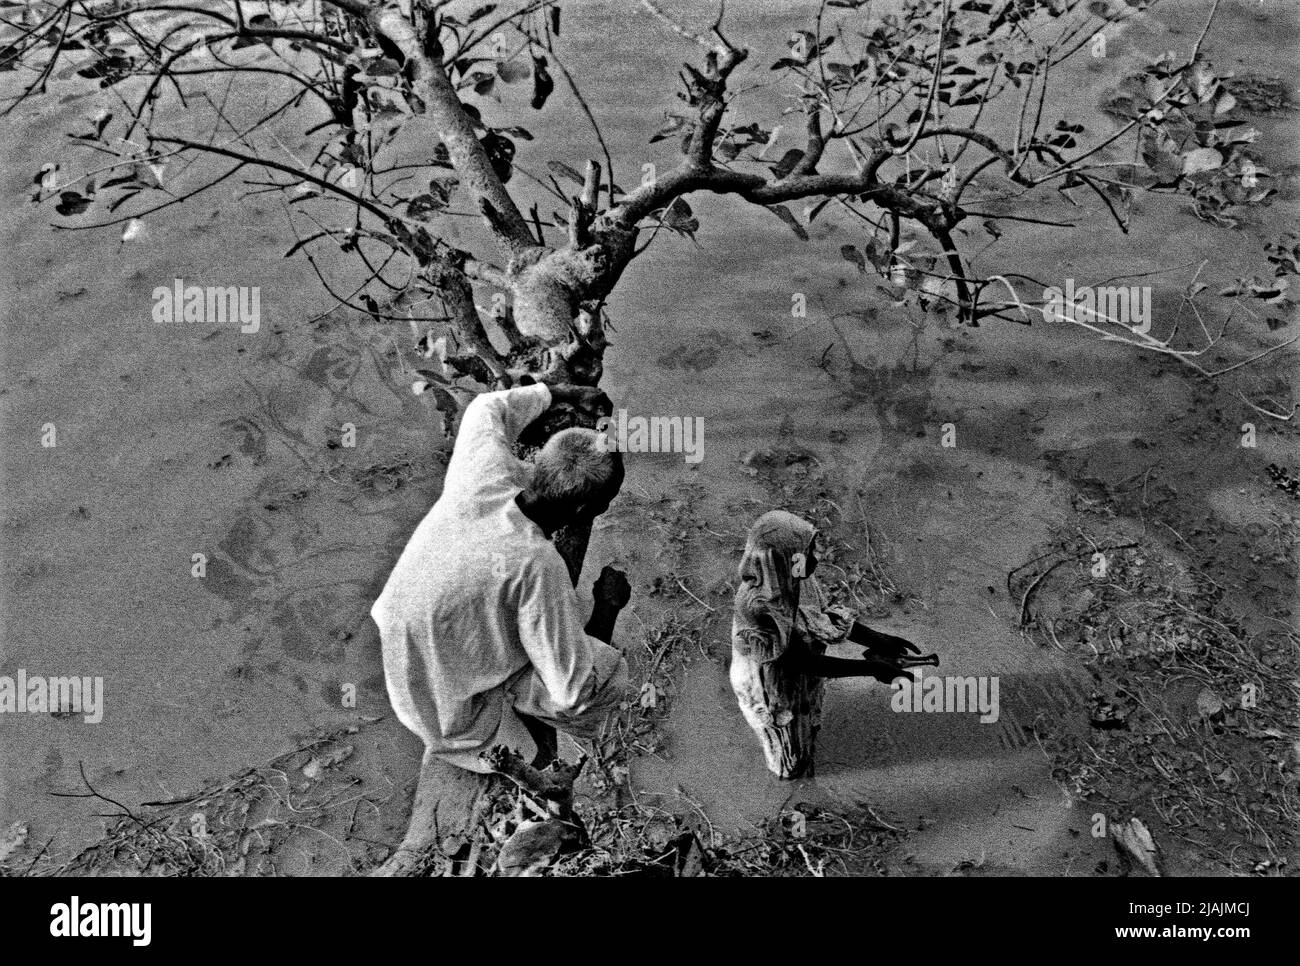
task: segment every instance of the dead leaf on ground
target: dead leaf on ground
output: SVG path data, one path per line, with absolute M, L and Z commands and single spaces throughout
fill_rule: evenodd
M 349 759 L 356 752 L 353 745 L 345 745 L 313 757 L 302 769 L 304 776 L 312 780 L 318 780 L 324 775 L 325 771 Z
M 1132 818 L 1126 823 L 1119 823 L 1111 825 L 1111 837 L 1117 849 L 1121 854 L 1133 860 L 1149 874 L 1155 877 L 1161 877 L 1158 862 L 1158 851 L 1150 832 L 1142 822 L 1136 818 Z

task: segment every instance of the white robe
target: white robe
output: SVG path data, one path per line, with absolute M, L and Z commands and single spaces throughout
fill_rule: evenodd
M 429 751 L 472 771 L 489 771 L 477 756 L 500 742 L 532 761 L 537 749 L 516 711 L 526 713 L 578 736 L 593 737 L 609 711 L 625 698 L 629 669 L 620 651 L 585 634 L 579 601 L 561 556 L 539 528 L 520 511 L 514 499 L 528 482 L 529 466 L 512 453 L 518 434 L 551 404 L 549 388 L 538 385 L 479 395 L 465 410 L 440 498 L 418 526 L 371 611 L 380 633 L 388 694 L 399 720 L 424 740 Z

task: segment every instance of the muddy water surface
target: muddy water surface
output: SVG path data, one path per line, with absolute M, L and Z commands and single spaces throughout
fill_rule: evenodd
M 1025 724 L 1078 702 L 1080 672 L 1064 657 L 1021 640 L 1003 581 L 1065 513 L 1071 490 L 1039 461 L 1042 452 L 1131 437 L 1146 416 L 1185 402 L 1167 383 L 1154 389 L 1123 348 L 1086 346 L 1073 333 L 987 324 L 974 334 L 890 306 L 837 250 L 859 230 L 828 213 L 801 243 L 772 215 L 732 201 L 700 199 L 697 241 L 663 239 L 633 265 L 610 305 L 615 328 L 604 384 L 617 405 L 633 413 L 704 417 L 705 459 L 691 466 L 675 455 L 630 458 L 627 490 L 595 535 L 588 572 L 611 560 L 629 567 L 637 593 L 619 628 L 630 640 L 671 613 L 700 619 L 710 651 L 679 674 L 662 752 L 639 760 L 633 778 L 643 794 L 699 804 L 719 827 L 747 827 L 794 794 L 867 801 L 914 829 L 917 862 L 940 869 L 969 858 L 1042 871 L 1077 871 L 1088 863 L 1058 846 L 1082 820 L 1056 786 Z M 158 218 L 129 249 L 108 233 L 50 231 L 51 211 L 14 203 L 4 210 L 4 424 L 3 641 L 0 670 L 103 675 L 109 711 L 100 725 L 35 715 L 4 721 L 2 824 L 26 818 L 66 851 L 98 831 L 97 809 L 49 793 L 80 789 L 79 763 L 100 790 L 131 803 L 169 797 L 295 746 L 312 727 L 388 712 L 369 605 L 412 527 L 437 496 L 444 457 L 440 415 L 411 395 L 390 341 L 410 334 L 324 313 L 331 304 L 305 262 L 280 258 L 292 242 L 281 207 L 227 183 Z M 772 447 L 809 453 L 853 525 L 869 522 L 905 602 L 871 619 L 940 653 L 945 673 L 1000 676 L 1002 707 L 999 722 L 982 726 L 972 716 L 891 714 L 883 685 L 841 681 L 830 686 L 816 780 L 795 787 L 769 777 L 725 681 L 730 582 L 747 525 L 779 497 L 740 462 L 745 453 Z M 625 187 L 647 163 L 671 164 L 671 142 L 645 145 L 673 100 L 668 80 L 692 50 L 623 3 L 583 3 L 566 14 L 565 57 L 603 126 Z M 1024 226 L 977 259 L 977 271 L 1014 267 L 1037 277 L 1092 277 L 1184 263 L 1204 252 L 1254 266 L 1238 235 L 1195 220 L 1180 201 L 1144 201 L 1139 226 L 1125 239 L 1097 214 L 1056 199 L 1045 204 L 1081 224 L 1075 235 Z M 153 325 L 150 292 L 173 278 L 262 287 L 262 331 Z M 1143 55 L 1188 42 L 1205 3 L 1174 3 L 1179 29 L 1146 17 L 1112 44 L 1109 64 L 1083 63 L 1061 81 L 1061 97 L 1100 131 L 1109 124 L 1092 110 L 1100 91 Z M 0 177 L 9 198 L 23 198 L 35 169 L 99 102 L 56 88 L 40 107 L 15 116 Z M 1283 15 L 1277 3 L 1260 22 L 1253 3 L 1223 5 L 1230 28 L 1213 50 L 1224 60 L 1291 77 L 1295 68 L 1266 40 Z M 538 137 L 519 157 L 538 170 L 549 155 L 576 167 L 596 149 L 582 119 L 559 94 L 544 116 L 519 117 Z M 762 4 L 735 15 L 735 35 L 756 47 L 748 80 L 765 82 L 782 38 L 814 4 Z M 960 446 L 940 449 L 939 425 L 958 423 Z M 39 428 L 56 423 L 59 448 L 42 450 Z M 339 708 L 340 685 L 357 686 L 357 708 Z M 791 294 L 808 294 L 808 316 L 791 317 Z M 339 446 L 343 423 L 358 427 L 357 447 Z M 474 230 L 453 222 L 447 234 L 469 246 Z M 650 525 L 647 507 L 681 500 Z M 205 556 L 205 576 L 193 577 L 194 554 Z M 650 593 L 667 574 L 669 594 Z

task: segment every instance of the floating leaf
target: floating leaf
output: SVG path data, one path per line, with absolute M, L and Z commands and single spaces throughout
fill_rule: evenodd
M 735 161 L 740 154 L 748 145 L 730 136 L 721 139 L 715 146 L 715 150 L 725 161 Z
M 1177 181 L 1181 174 L 1182 169 L 1178 158 L 1149 140 L 1143 143 L 1142 152 L 1143 160 L 1155 175 L 1157 184 L 1169 184 Z
M 1182 172 L 1186 175 L 1192 175 L 1221 168 L 1223 164 L 1223 156 L 1214 148 L 1198 148 L 1183 155 L 1182 162 Z
M 444 143 L 439 143 L 436 147 L 432 158 L 430 159 L 429 164 L 434 167 L 454 168 L 450 160 L 449 151 Z
M 1250 293 L 1253 297 L 1263 300 L 1265 304 L 1278 305 L 1286 301 L 1286 296 L 1289 286 L 1289 279 L 1282 277 L 1276 277 L 1264 283 L 1252 283 L 1250 287 Z
M 354 746 L 346 745 L 313 757 L 302 769 L 303 775 L 313 781 L 318 780 L 324 775 L 327 770 L 348 760 L 355 752 Z
M 664 225 L 672 230 L 691 236 L 699 229 L 699 221 L 693 216 L 690 206 L 679 196 L 662 213 L 661 220 Z
M 510 180 L 513 170 L 513 159 L 515 155 L 515 145 L 509 138 L 496 131 L 490 130 L 479 140 L 486 152 L 495 172 L 502 183 L 506 183 Z
M 117 48 L 110 48 L 107 52 L 86 66 L 75 71 L 78 76 L 97 79 L 101 80 L 101 87 L 106 87 L 123 79 L 135 65 L 133 59 Z
M 231 49 L 238 49 L 263 44 L 272 46 L 272 38 L 263 38 L 248 36 L 242 36 L 235 39 Z M 270 29 L 275 27 L 276 23 L 270 15 L 265 13 L 259 13 L 248 19 L 248 26 L 260 29 Z
M 395 77 L 401 73 L 401 66 L 394 60 L 386 56 L 382 56 L 367 61 L 362 64 L 365 73 L 373 77 Z
M 570 166 L 562 162 L 555 160 L 550 160 L 547 165 L 558 174 L 572 181 L 581 186 L 585 184 L 585 180 L 583 176 Z
M 649 139 L 649 143 L 653 143 L 665 139 L 683 128 L 686 123 L 686 118 L 682 116 L 674 114 L 667 114 L 664 125 Z
M 398 102 L 392 94 L 384 88 L 372 87 L 367 91 L 373 117 L 378 121 L 391 120 L 397 118 L 401 118 L 405 116 Z
M 509 84 L 517 83 L 527 79 L 531 76 L 531 71 L 527 64 L 510 61 L 502 61 L 497 63 L 496 71 L 497 75 L 504 83 Z
M 105 109 L 101 109 L 91 120 L 93 128 L 92 132 L 83 134 L 75 134 L 69 136 L 74 139 L 92 141 L 100 140 L 104 130 L 111 121 L 113 117 L 112 113 Z
M 532 109 L 539 110 L 543 108 L 554 88 L 554 82 L 547 69 L 547 59 L 543 56 L 533 56 L 533 76 L 534 82 L 530 105 Z M 552 8 L 557 12 L 559 8 Z
M 61 215 L 66 216 L 78 215 L 87 210 L 93 198 L 84 196 L 77 191 L 65 191 L 60 193 L 60 200 L 56 207 L 56 212 Z
M 454 398 L 447 390 L 435 385 L 430 385 L 424 390 L 434 397 L 436 407 L 442 415 L 444 433 L 449 437 L 453 435 L 455 419 L 461 408 Z
M 446 198 L 438 197 L 431 193 L 426 193 L 412 197 L 407 203 L 406 210 L 407 216 L 419 220 L 428 220 L 435 214 L 446 207 Z
M 1195 75 L 1195 87 L 1197 99 L 1200 103 L 1205 103 L 1213 96 L 1218 86 L 1218 80 L 1212 71 L 1202 65 L 1198 65 Z
M 0 71 L 11 71 L 16 70 L 19 58 L 24 51 L 22 46 L 17 43 L 11 43 L 0 47 Z
M 162 165 L 158 165 L 156 171 L 153 165 L 147 165 L 139 162 L 135 162 L 121 173 L 104 181 L 102 187 L 106 189 L 116 187 L 130 187 L 138 190 L 161 187 L 160 173 L 163 169 Z
M 1251 127 L 1247 127 L 1243 129 L 1234 129 L 1229 132 L 1219 132 L 1221 138 L 1225 143 L 1232 144 L 1251 144 L 1256 142 L 1262 134 L 1258 129 Z
M 827 197 L 814 205 L 805 207 L 804 212 L 805 222 L 809 225 L 827 208 L 833 198 Z

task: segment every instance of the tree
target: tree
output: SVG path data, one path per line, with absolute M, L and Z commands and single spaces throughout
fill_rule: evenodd
M 447 0 L 266 0 L 51 0 L 25 6 L 0 54 L 0 69 L 15 74 L 6 111 L 45 92 L 51 79 L 77 77 L 98 85 L 110 102 L 73 138 L 92 158 L 79 169 L 52 161 L 36 172 L 34 197 L 80 229 L 120 228 L 129 242 L 142 223 L 237 175 L 280 196 L 300 230 L 290 255 L 334 245 L 364 265 L 365 283 L 346 295 L 317 271 L 338 302 L 386 320 L 434 325 L 446 370 L 424 374 L 433 405 L 454 410 L 453 386 L 500 387 L 531 379 L 598 385 L 608 340 L 606 300 L 634 259 L 665 231 L 691 237 L 700 223 L 689 199 L 726 194 L 768 209 L 798 236 L 831 205 L 863 225 L 864 236 L 840 252 L 894 297 L 974 326 L 989 318 L 1029 324 L 1043 308 L 1019 293 L 1031 279 L 1010 269 L 983 277 L 970 268 L 968 225 L 995 238 L 1019 221 L 1073 228 L 1023 213 L 1046 191 L 1091 199 L 1125 233 L 1135 192 L 1185 193 L 1206 217 L 1230 218 L 1233 208 L 1264 202 L 1270 173 L 1249 147 L 1256 136 L 1234 113 L 1234 98 L 1200 53 L 1219 1 L 1186 56 L 1166 55 L 1120 85 L 1110 105 L 1116 130 L 1090 137 L 1076 118 L 1050 116 L 1045 106 L 1052 79 L 1068 57 L 1105 55 L 1107 31 L 1150 4 L 1139 0 L 904 0 L 900 12 L 878 15 L 870 0 L 823 0 L 812 22 L 789 37 L 787 53 L 750 73 L 790 96 L 789 116 L 749 116 L 738 83 L 750 52 L 728 39 L 722 13 L 703 31 L 682 24 L 652 0 L 629 6 L 698 49 L 680 73 L 680 107 L 651 139 L 679 141 L 678 164 L 621 186 L 596 119 L 563 60 L 560 0 L 525 0 L 464 10 Z M 559 79 L 591 125 L 599 150 L 580 173 L 552 159 L 543 175 L 523 167 L 527 129 L 493 120 L 495 93 L 543 111 Z M 1196 362 L 1224 333 L 1189 346 L 1142 332 L 1097 310 L 1071 322 L 1216 375 Z M 215 88 L 236 80 L 279 103 L 247 122 Z M 446 219 L 466 213 L 486 229 L 481 250 L 461 250 L 439 234 Z M 208 138 L 180 137 L 173 120 L 195 102 L 218 120 Z M 315 141 L 311 159 L 276 149 L 272 125 L 292 122 Z M 568 410 L 549 413 L 527 440 L 533 446 L 564 425 L 592 423 L 592 414 Z M 557 538 L 575 581 L 581 569 L 586 532 Z M 218 173 L 196 175 L 184 162 L 202 155 L 224 166 Z M 996 195 L 1010 213 L 981 211 L 977 199 Z M 412 308 L 429 297 L 442 307 L 434 316 Z M 774 156 L 793 127 L 799 145 Z
M 43 91 L 50 78 L 75 73 L 112 92 L 120 107 L 101 111 L 79 141 L 113 160 L 72 177 L 47 163 L 36 196 L 70 218 L 103 206 L 114 216 L 84 227 L 129 226 L 247 169 L 260 169 L 317 230 L 300 239 L 293 252 L 332 242 L 365 262 L 373 288 L 416 290 L 439 298 L 453 342 L 449 360 L 458 372 L 497 386 L 527 373 L 595 385 L 606 345 L 604 303 L 628 265 L 663 228 L 689 236 L 699 223 L 686 198 L 707 193 L 733 195 L 771 210 L 798 235 L 832 203 L 870 228 L 865 242 L 843 245 L 843 257 L 882 276 L 891 295 L 937 307 L 952 306 L 966 325 L 988 317 L 1027 321 L 1012 272 L 975 277 L 956 240 L 973 218 L 994 238 L 1015 221 L 1074 226 L 1018 214 L 974 211 L 968 199 L 997 190 L 1028 208 L 1034 191 L 1085 192 L 1126 232 L 1133 192 L 1187 192 L 1208 217 L 1267 199 L 1270 173 L 1248 147 L 1258 134 L 1233 115 L 1235 100 L 1199 53 L 1218 3 L 1186 59 L 1167 54 L 1121 85 L 1108 109 L 1123 121 L 1115 131 L 1085 144 L 1083 124 L 1045 114 L 1052 73 L 1070 56 L 1105 56 L 1107 31 L 1150 2 L 1091 0 L 906 0 L 902 13 L 873 17 L 871 0 L 824 0 L 812 25 L 791 35 L 788 54 L 770 65 L 794 102 L 803 145 L 767 158 L 783 127 L 737 117 L 733 75 L 749 56 L 723 34 L 721 13 L 706 33 L 693 32 L 648 0 L 639 6 L 701 49 L 699 66 L 684 64 L 679 95 L 684 105 L 651 140 L 681 138 L 681 163 L 661 176 L 647 172 L 633 190 L 619 188 L 598 126 L 557 51 L 563 17 L 557 0 L 482 6 L 458 16 L 437 0 L 387 6 L 358 0 L 274 0 L 253 16 L 246 0 L 222 0 L 209 8 L 171 2 L 65 0 L 24 9 L 20 36 L 0 53 L 0 66 L 24 72 L 24 84 L 6 109 Z M 531 78 L 530 107 L 543 110 L 554 87 L 554 67 L 594 126 L 604 156 L 580 173 L 556 162 L 528 188 L 520 188 L 515 153 L 527 129 L 493 124 L 475 102 Z M 241 130 L 226 106 L 213 106 L 225 125 L 204 142 L 174 135 L 170 119 L 223 75 L 284 84 L 291 96 Z M 465 201 L 491 231 L 495 252 L 467 252 L 448 245 L 436 234 L 454 199 Z M 269 122 L 290 110 L 320 143 L 311 161 L 277 159 L 264 134 Z M 197 185 L 163 184 L 169 164 L 198 152 L 230 162 L 224 174 Z M 475 286 L 497 291 L 488 314 L 510 348 L 494 348 L 475 303 Z M 423 149 L 424 164 L 392 166 L 391 158 Z M 805 222 L 787 205 L 809 202 Z M 423 139 L 430 125 L 438 138 L 429 152 Z M 1014 135 L 993 134 L 1014 119 Z M 167 201 L 135 207 L 159 192 Z M 562 206 L 543 217 L 541 204 Z

